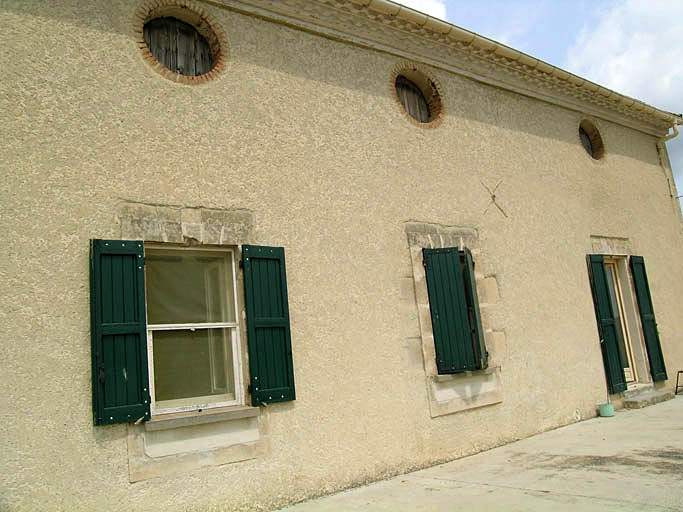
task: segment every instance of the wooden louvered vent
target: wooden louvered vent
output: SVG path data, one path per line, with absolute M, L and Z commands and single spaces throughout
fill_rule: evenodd
M 605 152 L 603 140 L 596 126 L 590 121 L 585 119 L 580 123 L 579 130 L 579 138 L 585 150 L 592 158 L 597 160 L 602 158 Z
M 581 126 L 579 129 L 579 133 L 582 144 L 587 153 L 588 153 L 592 158 L 594 154 L 591 141 L 589 136 L 585 130 Z
M 399 75 L 396 79 L 395 84 L 397 94 L 400 101 L 407 113 L 412 117 L 421 123 L 428 123 L 431 119 L 430 107 L 423 93 L 417 85 L 403 75 Z
M 212 67 L 212 62 L 209 43 L 193 26 L 189 24 L 172 17 L 161 17 L 149 21 L 144 26 L 144 40 L 152 54 L 158 61 L 170 70 L 176 73 L 187 76 L 197 76 L 210 72 Z

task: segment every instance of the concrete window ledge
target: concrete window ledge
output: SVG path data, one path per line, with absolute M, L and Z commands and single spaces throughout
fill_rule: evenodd
M 486 375 L 498 372 L 501 369 L 498 367 L 490 367 L 483 370 L 473 371 L 467 371 L 456 374 L 440 375 L 436 375 L 432 378 L 437 382 L 449 382 L 454 381 L 460 378 L 461 379 L 464 377 L 470 377 L 480 375 Z
M 155 431 L 172 429 L 189 426 L 233 420 L 258 416 L 260 411 L 258 407 L 232 407 L 228 408 L 206 409 L 200 412 L 171 414 L 155 417 L 144 423 L 145 431 Z
M 267 415 L 260 415 L 260 408 L 246 407 L 232 407 L 198 413 L 171 415 L 154 419 L 141 425 L 128 424 L 127 442 L 128 448 L 129 476 L 130 483 L 176 473 L 187 472 L 204 466 L 216 466 L 250 460 L 267 455 L 268 450 L 267 423 Z

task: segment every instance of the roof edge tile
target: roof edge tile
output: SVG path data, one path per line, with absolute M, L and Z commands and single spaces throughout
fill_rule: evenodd
M 673 125 L 683 124 L 683 116 L 659 109 L 604 87 L 503 44 L 447 22 L 389 0 L 253 0 L 201 0 L 207 3 L 248 12 L 324 35 L 377 49 L 461 74 L 486 83 L 594 115 L 659 136 L 665 135 Z

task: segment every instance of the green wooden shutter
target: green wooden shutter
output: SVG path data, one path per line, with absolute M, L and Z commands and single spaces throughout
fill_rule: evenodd
M 471 252 L 468 248 L 464 248 L 464 255 L 465 262 L 464 266 L 466 290 L 468 305 L 469 318 L 472 332 L 476 364 L 478 369 L 484 369 L 488 367 L 488 353 L 485 346 L 484 332 L 482 328 L 481 321 L 474 269 L 474 264 Z
M 279 247 L 272 247 L 244 245 L 242 249 L 249 353 L 252 405 L 295 400 L 295 393 L 286 277 L 284 249 Z
M 654 312 L 651 297 L 643 256 L 631 256 L 630 263 L 638 305 L 643 333 L 648 355 L 652 377 L 654 381 L 662 381 L 667 379 L 667 375 Z
M 603 255 L 588 255 L 588 262 L 589 274 L 603 358 L 609 393 L 615 393 L 625 391 L 627 387 L 621 359 L 618 346 L 617 327 L 609 295 L 604 259 Z
M 92 240 L 90 265 L 91 303 L 92 381 L 94 424 L 98 425 L 129 422 L 150 418 L 150 405 L 146 334 L 144 282 L 144 260 L 143 245 L 142 241 Z
M 458 248 L 429 249 L 424 248 L 423 255 L 435 346 L 438 374 L 450 374 L 476 369 L 475 357 L 469 321 L 465 287 Z

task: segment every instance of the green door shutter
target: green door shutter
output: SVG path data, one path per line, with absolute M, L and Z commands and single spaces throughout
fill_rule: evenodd
M 630 263 L 638 305 L 643 333 L 648 355 L 652 377 L 654 381 L 662 381 L 667 379 L 667 375 L 655 318 L 647 276 L 643 257 L 639 256 L 631 256 Z
M 92 383 L 94 425 L 130 422 L 150 418 L 145 311 L 143 242 L 139 241 L 101 240 L 92 240 L 90 265 L 91 299 Z
M 602 255 L 588 255 L 589 274 L 600 340 L 603 359 L 609 392 L 614 393 L 625 391 L 627 386 L 623 369 L 623 364 L 619 353 L 616 321 L 613 313 L 609 295 L 604 259 Z
M 281 402 L 295 400 L 295 391 L 293 369 L 284 250 L 283 248 L 245 245 L 242 249 L 249 353 L 252 405 L 256 406 L 262 403 Z
M 472 328 L 473 343 L 475 354 L 475 359 L 478 369 L 484 369 L 488 367 L 488 353 L 485 346 L 484 332 L 482 328 L 474 270 L 474 264 L 471 252 L 468 248 L 464 248 L 464 253 L 465 263 L 464 267 L 467 299 L 470 306 L 468 309 L 470 324 Z
M 475 358 L 469 321 L 465 287 L 458 248 L 429 249 L 425 248 L 423 254 L 436 355 L 438 374 L 450 374 L 476 369 Z

